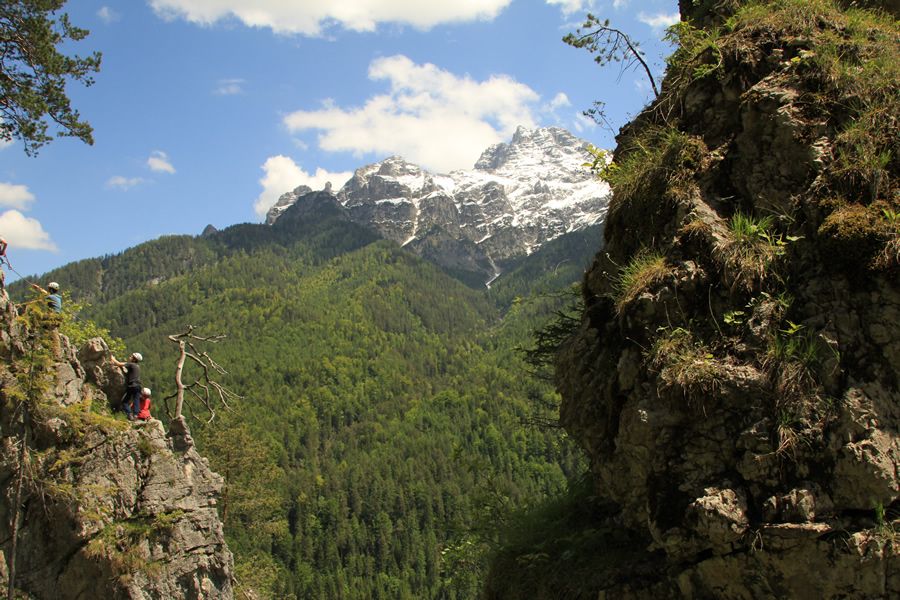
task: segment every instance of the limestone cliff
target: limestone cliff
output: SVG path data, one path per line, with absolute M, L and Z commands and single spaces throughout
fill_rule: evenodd
M 505 555 L 494 566 L 487 597 L 716 598 L 883 598 L 900 596 L 900 192 L 900 76 L 900 30 L 894 17 L 823 0 L 724 1 L 681 2 L 684 23 L 675 29 L 680 45 L 670 62 L 660 97 L 619 134 L 613 165 L 603 170 L 614 190 L 605 232 L 606 246 L 584 278 L 582 321 L 558 352 L 557 381 L 562 397 L 561 422 L 587 452 L 602 525 L 630 532 L 633 547 L 623 559 L 622 549 L 606 545 L 595 551 L 608 554 L 605 576 L 586 581 L 576 595 L 548 589 L 531 595 L 515 582 L 532 563 Z
M 24 466 L 15 557 L 15 587 L 27 597 L 38 599 L 169 599 L 178 598 L 227 600 L 233 597 L 232 557 L 226 545 L 215 505 L 223 482 L 196 451 L 184 425 L 167 433 L 157 419 L 136 426 L 109 413 L 107 397 L 121 398 L 123 384 L 119 370 L 109 367 L 109 351 L 101 338 L 92 339 L 77 355 L 65 336 L 59 334 L 50 316 L 19 315 L 4 291 L 0 291 L 0 483 L 0 538 L 3 542 L 0 575 L 5 590 L 8 579 L 13 517 L 20 468 Z

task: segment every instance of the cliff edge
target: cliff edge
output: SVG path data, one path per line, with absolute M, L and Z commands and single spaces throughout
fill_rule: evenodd
M 76 354 L 66 337 L 58 332 L 54 317 L 28 307 L 20 316 L 4 291 L 0 291 L 0 459 L 0 538 L 2 542 L 0 578 L 6 588 L 12 563 L 13 527 L 17 528 L 15 555 L 15 588 L 25 597 L 39 599 L 191 599 L 226 600 L 233 597 L 232 556 L 226 545 L 216 506 L 223 480 L 195 450 L 186 427 L 173 427 L 168 435 L 157 419 L 136 425 L 110 413 L 108 398 L 120 398 L 123 384 L 119 370 L 109 367 L 109 350 L 102 339 L 94 338 Z
M 900 192 L 900 93 L 900 29 L 893 15 L 824 0 L 723 1 L 681 2 L 683 22 L 672 30 L 678 41 L 659 98 L 620 133 L 612 164 L 601 171 L 614 188 L 605 233 L 606 246 L 584 278 L 582 319 L 557 353 L 556 382 L 562 395 L 561 422 L 587 452 L 591 470 L 590 527 L 566 536 L 599 557 L 587 580 L 571 568 L 585 558 L 581 550 L 502 553 L 494 563 L 488 585 L 488 598 L 883 598 L 900 596 Z M 584 540 L 611 536 L 616 529 L 619 541 L 588 544 Z M 532 573 L 560 582 L 554 589 Z M 896 11 L 897 3 L 868 3 Z M 565 574 L 551 576 L 544 562 Z

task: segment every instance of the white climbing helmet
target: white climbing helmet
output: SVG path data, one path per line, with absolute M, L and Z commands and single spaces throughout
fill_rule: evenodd
M 58 291 L 60 286 L 57 282 L 50 282 L 48 285 L 48 290 L 52 292 L 54 292 Z
M 142 390 L 142 395 L 147 397 L 151 396 L 151 392 L 150 388 L 144 387 Z
M 135 362 L 141 362 L 143 359 L 142 355 L 138 352 L 134 352 L 131 356 L 131 358 L 133 358 Z

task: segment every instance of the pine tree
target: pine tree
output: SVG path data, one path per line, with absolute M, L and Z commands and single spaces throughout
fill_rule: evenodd
M 51 122 L 55 124 L 58 137 L 76 137 L 89 144 L 93 143 L 92 128 L 71 105 L 65 89 L 68 80 L 77 81 L 87 86 L 94 84 L 91 74 L 100 70 L 101 54 L 97 51 L 87 57 L 69 56 L 60 52 L 58 47 L 82 40 L 90 33 L 72 25 L 66 13 L 58 14 L 67 0 L 5 0 L 0 3 L 0 141 L 22 140 L 26 154 L 33 156 L 41 146 L 52 140 L 48 132 Z

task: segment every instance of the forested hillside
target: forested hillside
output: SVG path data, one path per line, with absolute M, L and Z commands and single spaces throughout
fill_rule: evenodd
M 243 397 L 206 424 L 208 415 L 195 404 L 194 433 L 200 449 L 227 481 L 221 509 L 240 584 L 270 598 L 473 598 L 479 595 L 485 557 L 495 531 L 512 509 L 535 504 L 565 489 L 567 479 L 581 469 L 578 457 L 554 426 L 556 397 L 547 381 L 529 376 L 520 347 L 529 346 L 533 330 L 572 302 L 571 285 L 580 279 L 586 260 L 599 245 L 599 227 L 561 238 L 521 262 L 489 290 L 469 288 L 432 265 L 332 213 L 295 207 L 273 226 L 240 225 L 204 237 L 165 237 L 110 257 L 76 263 L 47 275 L 93 305 L 81 313 L 125 339 L 128 350 L 144 354 L 144 383 L 154 389 L 156 415 L 163 419 L 162 397 L 172 392 L 177 348 L 167 337 L 193 324 L 199 333 L 228 335 L 208 350 L 230 373 L 221 381 Z

